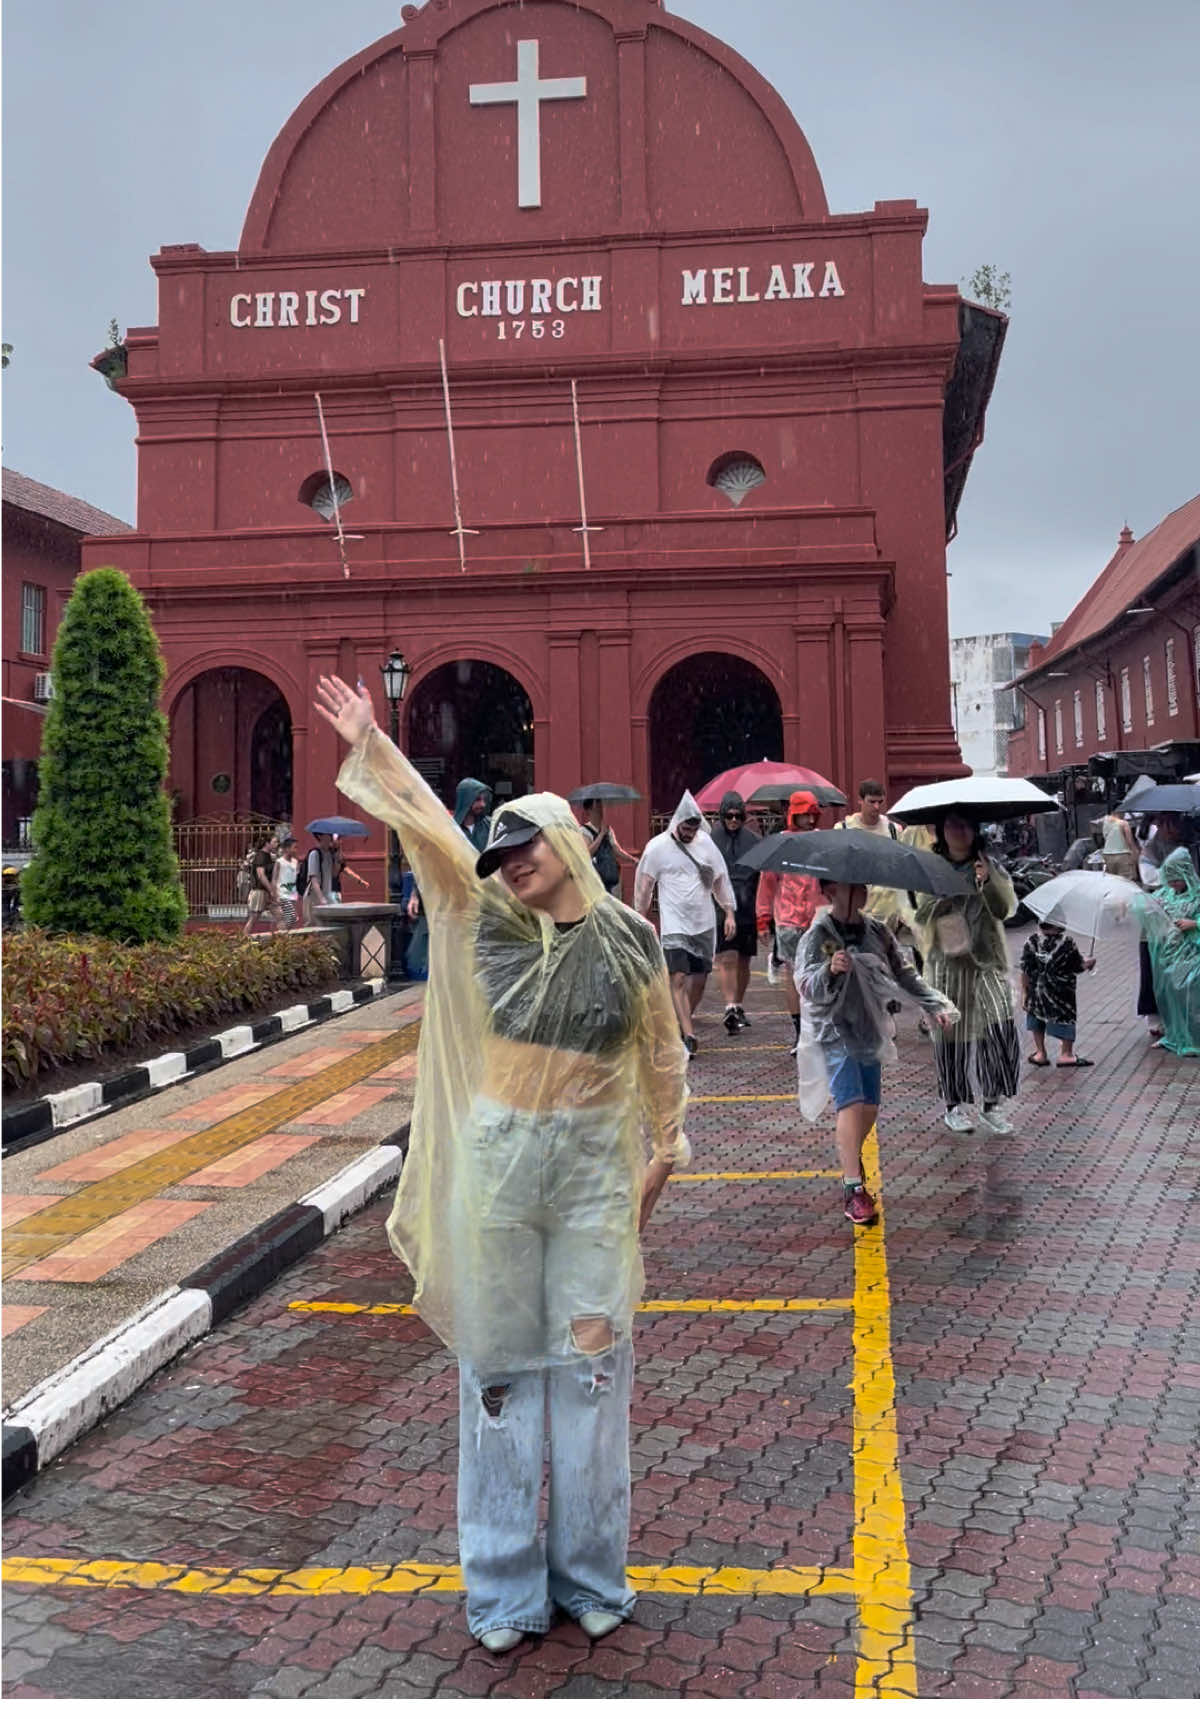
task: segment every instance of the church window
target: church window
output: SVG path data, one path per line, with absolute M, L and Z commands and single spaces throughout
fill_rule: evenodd
M 45 655 L 46 587 L 24 582 L 22 590 L 21 631 L 21 649 L 24 654 Z
M 736 508 L 751 491 L 766 482 L 766 474 L 760 463 L 750 454 L 743 452 L 731 452 L 721 456 L 711 467 L 706 480 L 707 484 L 723 493 Z
M 1132 731 L 1132 699 L 1130 673 L 1128 666 L 1121 669 L 1121 724 L 1123 732 L 1128 733 Z
M 1170 716 L 1178 715 L 1178 691 L 1176 661 L 1175 640 L 1173 636 L 1167 639 L 1164 645 L 1166 673 L 1167 711 Z
M 1074 739 L 1076 748 L 1083 746 L 1084 736 L 1083 697 L 1081 690 L 1076 689 L 1073 694 Z
M 332 489 L 329 473 L 323 471 L 310 475 L 301 486 L 298 497 L 301 504 L 309 507 L 328 522 L 335 517 L 334 499 L 336 495 L 337 511 L 345 507 L 353 498 L 354 492 L 348 480 L 340 473 L 334 472 Z
M 1143 657 L 1143 677 L 1145 720 L 1147 726 L 1153 726 L 1155 721 L 1151 662 L 1151 658 L 1148 654 Z
M 1062 699 L 1056 699 L 1054 709 L 1054 721 L 1056 752 L 1061 755 L 1064 750 L 1064 737 Z
M 1098 679 L 1095 683 L 1095 692 L 1097 731 L 1097 739 L 1103 742 L 1106 738 L 1106 723 L 1105 692 L 1104 683 Z

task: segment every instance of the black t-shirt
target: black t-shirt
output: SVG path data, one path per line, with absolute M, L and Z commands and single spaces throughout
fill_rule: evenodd
M 543 948 L 541 929 L 534 914 L 488 895 L 482 901 L 475 937 L 475 965 L 481 987 L 492 1012 L 492 1029 L 497 1035 L 517 1041 L 601 1055 L 622 1046 L 631 1032 L 641 994 L 664 962 L 654 929 L 633 911 L 606 894 L 583 920 L 557 926 L 548 954 Z
M 862 947 L 864 939 L 865 925 L 862 919 L 852 923 L 843 923 L 830 915 L 830 921 L 842 942 L 848 948 L 854 949 Z
M 260 889 L 269 888 L 274 866 L 274 856 L 265 848 L 255 852 L 252 863 L 251 872 L 251 889 Z M 268 884 L 264 885 L 260 872 L 265 875 Z

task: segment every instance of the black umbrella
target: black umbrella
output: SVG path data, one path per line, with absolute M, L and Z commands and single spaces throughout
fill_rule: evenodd
M 800 872 L 833 882 L 883 886 L 939 896 L 966 895 L 975 888 L 973 874 L 960 872 L 940 855 L 899 842 L 853 829 L 803 832 L 781 832 L 756 844 L 741 860 L 744 865 L 768 872 Z
M 842 807 L 848 804 L 846 796 L 837 788 L 828 784 L 807 782 L 798 779 L 791 783 L 765 784 L 753 790 L 747 797 L 747 803 L 758 804 L 775 801 L 788 801 L 793 793 L 804 792 L 812 794 L 819 806 L 833 806 Z
M 1131 792 L 1121 804 L 1121 811 L 1136 814 L 1162 812 L 1184 814 L 1200 812 L 1200 785 L 1181 783 L 1158 785 Z
M 633 787 L 613 783 L 599 782 L 577 788 L 566 797 L 570 803 L 578 803 L 588 800 L 596 800 L 615 803 L 631 803 L 640 801 L 642 797 Z

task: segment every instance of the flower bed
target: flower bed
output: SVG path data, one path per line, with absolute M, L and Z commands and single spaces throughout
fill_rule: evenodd
M 139 1051 L 168 1035 L 221 1022 L 223 1018 L 266 1010 L 279 999 L 338 978 L 338 955 L 326 937 L 286 936 L 250 938 L 208 930 L 185 934 L 178 942 L 131 947 L 91 938 L 50 936 L 28 928 L 6 937 L 3 973 L 3 1084 L 6 1090 L 25 1086 L 53 1069 L 95 1061 L 122 1050 Z

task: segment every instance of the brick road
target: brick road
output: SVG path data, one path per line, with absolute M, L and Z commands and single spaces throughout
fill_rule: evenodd
M 776 993 L 755 977 L 749 1034 L 728 1042 L 709 1001 L 692 1076 L 693 1178 L 670 1186 L 647 1239 L 648 1311 L 639 1319 L 631 1570 L 640 1595 L 635 1621 L 595 1646 L 569 1621 L 498 1661 L 469 1640 L 457 1584 L 454 1502 L 456 1379 L 453 1363 L 403 1306 L 409 1286 L 387 1251 L 376 1205 L 176 1363 L 30 1485 L 7 1510 L 5 1693 L 32 1696 L 674 1696 L 1196 1696 L 1200 1679 L 1200 1507 L 1195 1490 L 1200 1354 L 1196 1307 L 1199 1066 L 1152 1049 L 1131 1011 L 1137 973 L 1105 951 L 1100 972 L 1081 982 L 1081 1051 L 1097 1061 L 1089 1071 L 1027 1070 L 1013 1139 L 950 1136 L 939 1127 L 928 1051 L 907 1021 L 886 1087 L 879 1150 L 886 1226 L 855 1234 L 841 1216 L 828 1122 L 806 1129 L 786 1095 L 793 1077 Z

